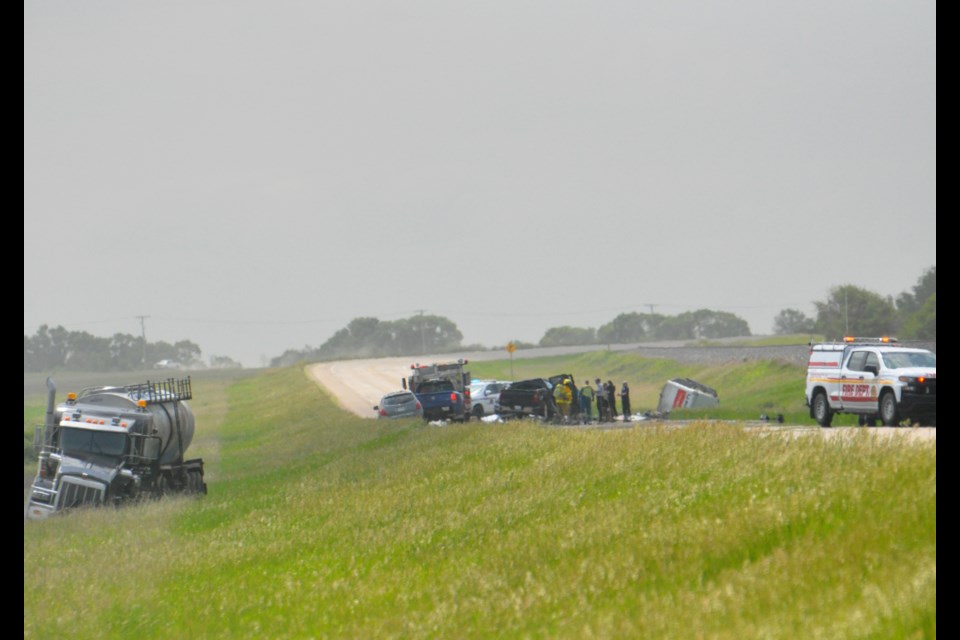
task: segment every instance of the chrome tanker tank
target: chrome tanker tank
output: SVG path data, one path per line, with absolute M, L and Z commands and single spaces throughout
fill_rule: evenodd
M 191 444 L 195 429 L 195 419 L 192 411 L 185 400 L 192 397 L 190 379 L 178 380 L 171 379 L 163 382 L 151 382 L 123 387 L 103 387 L 87 389 L 57 408 L 57 423 L 66 420 L 96 424 L 98 420 L 110 419 L 122 421 L 128 432 L 150 437 L 157 448 L 157 460 L 162 465 L 175 464 L 183 461 L 183 454 Z

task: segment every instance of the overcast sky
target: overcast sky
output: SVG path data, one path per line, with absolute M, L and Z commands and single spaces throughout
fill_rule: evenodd
M 469 343 L 500 345 L 513 338 L 536 342 L 551 325 L 598 326 L 625 312 L 679 313 L 706 307 L 744 317 L 755 334 L 771 333 L 775 314 L 788 306 L 811 315 L 833 286 L 850 283 L 889 296 L 908 290 L 936 259 L 936 3 L 931 1 L 523 1 L 176 1 L 152 2 L 29 0 L 24 5 L 24 334 L 46 324 L 103 335 L 138 332 L 144 315 L 148 341 L 192 339 L 209 355 L 227 355 L 253 367 L 291 347 L 318 346 L 354 317 L 403 318 L 422 311 L 451 318 Z

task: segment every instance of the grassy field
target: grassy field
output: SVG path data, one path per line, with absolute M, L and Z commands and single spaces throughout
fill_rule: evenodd
M 385 423 L 346 415 L 296 368 L 247 379 L 196 382 L 198 432 L 192 452 L 207 459 L 209 494 L 204 499 L 169 499 L 116 510 L 85 511 L 24 526 L 24 637 L 253 638 L 526 637 L 913 638 L 936 637 L 936 445 L 876 439 L 865 429 L 844 440 L 752 434 L 737 426 L 704 421 L 685 428 L 646 425 L 616 430 L 566 430 L 521 423 L 433 427 L 417 422 Z

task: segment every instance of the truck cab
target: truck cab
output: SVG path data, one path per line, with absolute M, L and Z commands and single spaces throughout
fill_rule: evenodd
M 123 387 L 102 387 L 68 395 L 65 403 L 55 407 L 55 385 L 48 379 L 49 397 L 45 424 L 35 429 L 34 446 L 38 456 L 38 471 L 30 489 L 26 512 L 28 518 L 42 519 L 56 512 L 83 506 L 115 505 L 147 495 L 159 496 L 171 492 L 206 493 L 202 459 L 184 460 L 183 453 L 190 444 L 194 429 L 194 417 L 184 400 L 191 398 L 191 386 L 188 378 Z
M 874 425 L 878 420 L 887 426 L 896 426 L 903 422 L 917 423 L 936 426 L 936 354 L 928 350 L 903 346 L 893 338 L 861 338 L 849 337 L 840 342 L 812 344 L 808 362 L 805 398 L 811 416 L 822 428 L 831 426 L 834 415 L 844 413 L 856 414 L 860 425 Z

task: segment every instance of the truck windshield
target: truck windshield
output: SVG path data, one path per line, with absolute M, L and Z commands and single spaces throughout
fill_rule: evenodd
M 95 454 L 115 456 L 122 455 L 125 451 L 127 438 L 126 434 L 64 427 L 60 433 L 60 445 L 64 453 L 71 454 Z
M 881 354 L 888 368 L 894 369 L 914 367 L 936 367 L 936 355 L 931 352 L 892 352 Z

